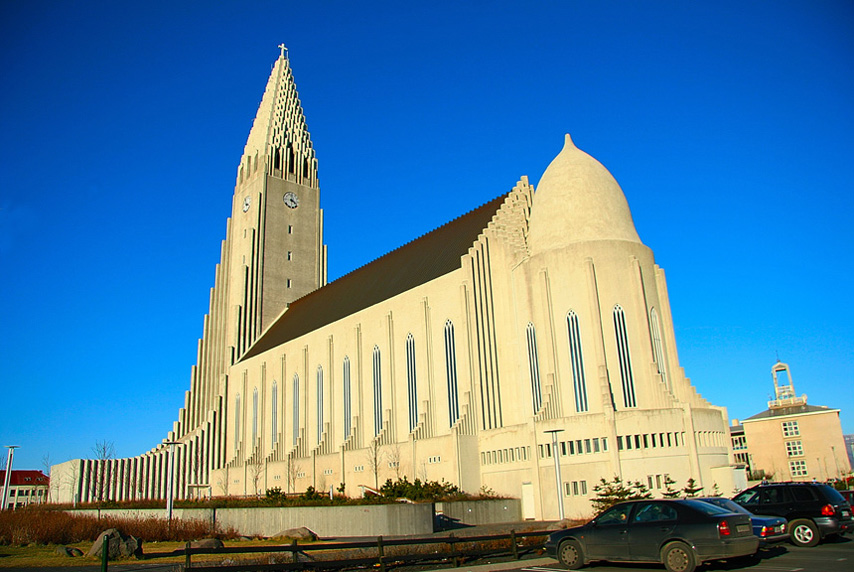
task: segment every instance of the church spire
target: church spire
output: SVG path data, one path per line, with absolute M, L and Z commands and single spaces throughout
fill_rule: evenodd
M 264 156 L 269 174 L 317 188 L 317 162 L 291 68 L 289 62 L 288 51 L 284 44 L 279 44 L 279 48 L 281 52 L 273 67 L 244 150 L 241 166 L 249 160 L 256 161 Z

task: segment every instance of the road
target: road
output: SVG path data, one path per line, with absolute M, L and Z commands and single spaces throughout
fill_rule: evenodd
M 785 543 L 761 550 L 759 554 L 760 558 L 757 562 L 746 566 L 740 566 L 723 561 L 708 563 L 701 568 L 699 572 L 706 572 L 742 570 L 752 572 L 851 572 L 854 568 L 854 539 L 850 535 L 836 541 L 829 541 L 813 548 L 801 548 Z M 661 572 L 662 566 L 634 564 L 594 564 L 584 569 L 599 572 Z M 541 559 L 537 559 L 537 565 L 529 564 L 511 568 L 502 568 L 506 571 L 531 572 L 562 572 L 566 570 L 555 562 L 543 564 Z M 489 570 L 489 568 L 472 567 L 473 571 Z

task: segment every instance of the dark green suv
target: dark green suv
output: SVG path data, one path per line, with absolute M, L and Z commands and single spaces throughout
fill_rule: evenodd
M 839 492 L 826 484 L 811 482 L 763 483 L 741 492 L 733 498 L 734 501 L 755 514 L 774 515 L 786 518 L 791 542 L 797 546 L 813 547 L 828 536 L 844 534 L 854 530 L 854 522 L 851 507 Z

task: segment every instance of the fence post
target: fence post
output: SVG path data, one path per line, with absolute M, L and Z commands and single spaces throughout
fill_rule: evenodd
M 380 569 L 380 572 L 385 572 L 384 554 L 383 541 L 383 536 L 378 536 L 377 540 L 378 552 L 378 561 Z
M 457 552 L 456 545 L 457 540 L 454 534 L 452 532 L 448 538 L 451 548 L 451 553 L 453 557 L 454 567 L 460 567 L 461 563 Z
M 296 539 L 292 539 L 291 545 L 292 555 L 292 559 L 293 563 L 298 563 L 297 545 L 297 541 Z
M 191 542 L 187 540 L 185 547 L 185 569 L 191 568 L 192 564 L 191 563 Z
M 104 539 L 102 543 L 101 572 L 107 572 L 108 568 L 109 549 L 110 539 L 110 535 L 104 535 Z
M 520 557 L 519 554 L 516 535 L 515 530 L 511 529 L 510 534 L 511 535 L 512 551 L 514 559 L 519 560 Z

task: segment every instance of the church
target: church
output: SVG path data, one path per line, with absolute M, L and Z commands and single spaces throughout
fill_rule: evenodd
M 590 513 L 594 486 L 603 478 L 639 481 L 659 495 L 668 476 L 680 487 L 691 477 L 701 486 L 726 493 L 744 486 L 744 472 L 732 463 L 726 411 L 701 397 L 680 368 L 664 272 L 638 236 L 626 198 L 616 180 L 601 163 L 577 147 L 569 135 L 535 187 L 524 175 L 506 193 L 328 284 L 317 161 L 286 52 L 283 47 L 271 73 L 237 170 L 232 207 L 186 401 L 164 441 L 133 459 L 73 460 L 54 467 L 51 497 L 56 502 L 256 495 L 276 487 L 286 492 L 336 489 L 352 497 L 397 477 L 451 482 L 470 494 L 485 491 L 521 499 L 524 518 L 548 519 Z

